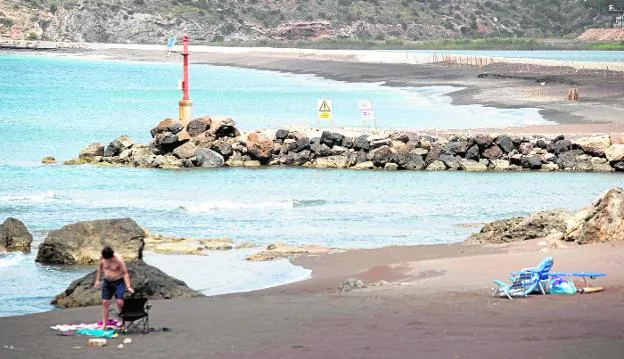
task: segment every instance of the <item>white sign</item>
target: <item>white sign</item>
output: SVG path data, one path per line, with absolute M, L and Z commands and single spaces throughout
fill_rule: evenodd
M 373 106 L 371 101 L 369 100 L 358 100 L 358 107 L 360 111 L 368 110 L 372 111 L 373 110 Z
M 358 100 L 358 107 L 360 111 L 361 115 L 361 118 L 364 123 L 368 121 L 372 121 L 376 128 L 376 120 L 373 108 L 373 105 L 371 100 Z
M 317 102 L 317 109 L 318 119 L 321 120 L 331 120 L 332 118 L 332 104 L 331 100 L 325 99 L 318 99 Z

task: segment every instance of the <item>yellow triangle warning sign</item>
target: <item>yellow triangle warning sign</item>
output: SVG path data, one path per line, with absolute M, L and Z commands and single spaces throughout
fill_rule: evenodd
M 326 100 L 323 100 L 318 110 L 318 112 L 331 112 L 331 109 Z

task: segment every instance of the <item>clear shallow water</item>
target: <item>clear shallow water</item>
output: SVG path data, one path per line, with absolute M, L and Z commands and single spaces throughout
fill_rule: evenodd
M 163 170 L 54 165 L 45 167 L 38 162 L 48 154 L 63 160 L 75 156 L 84 145 L 96 140 L 104 143 L 124 133 L 143 143 L 149 139 L 148 131 L 161 117 L 174 114 L 179 93 L 169 88 L 178 76 L 169 65 L 142 64 L 21 56 L 0 56 L 0 132 L 3 142 L 0 148 L 0 220 L 12 216 L 21 219 L 40 242 L 48 231 L 76 221 L 129 216 L 154 233 L 199 237 L 229 236 L 236 241 L 306 243 L 318 243 L 338 247 L 378 247 L 393 244 L 446 243 L 460 241 L 476 229 L 459 226 L 555 207 L 579 208 L 610 187 L 622 184 L 622 177 L 615 174 L 521 173 L 492 174 L 402 172 L 395 173 L 277 168 L 267 169 Z M 452 108 L 440 94 L 449 89 L 388 89 L 380 86 L 344 84 L 311 77 L 199 66 L 193 68 L 195 113 L 223 113 L 232 115 L 244 129 L 308 122 L 307 102 L 316 103 L 317 96 L 335 99 L 337 115 L 342 101 L 348 103 L 362 97 L 374 98 L 379 108 L 391 112 L 389 127 L 407 127 L 425 120 L 434 124 L 449 123 L 466 112 L 466 107 Z M 247 251 L 240 251 L 185 258 L 147 255 L 147 260 L 209 295 L 262 288 L 304 278 L 310 273 L 285 261 L 270 263 L 248 263 L 242 260 Z M 0 256 L 0 317 L 49 310 L 50 299 L 91 268 L 56 268 L 34 264 L 35 250 L 29 255 L 11 254 Z M 487 114 L 476 108 L 471 126 L 480 126 L 493 118 L 525 119 L 516 112 L 487 109 Z
M 465 56 L 499 57 L 510 58 L 525 58 L 549 60 L 573 61 L 588 62 L 624 62 L 624 51 L 576 51 L 572 50 L 568 51 L 541 50 L 531 51 L 496 50 L 436 50 L 435 52 L 439 54 L 453 54 Z M 401 52 L 424 54 L 433 54 L 435 50 L 409 50 Z M 396 50 L 398 53 L 402 50 Z

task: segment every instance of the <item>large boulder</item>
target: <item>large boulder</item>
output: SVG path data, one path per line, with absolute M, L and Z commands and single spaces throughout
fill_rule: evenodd
M 170 118 L 166 118 L 168 119 L 163 120 L 154 128 L 150 132 L 151 136 L 155 138 L 157 134 L 163 133 L 165 132 L 169 132 L 175 135 L 180 132 L 184 129 L 184 125 L 180 121 L 174 120 Z
M 9 217 L 0 226 L 0 252 L 11 251 L 21 251 L 26 252 L 30 251 L 30 248 L 33 237 L 28 231 L 24 224 L 19 220 L 15 218 Z
M 370 160 L 376 165 L 374 166 L 383 167 L 387 163 L 392 161 L 394 155 L 389 146 L 383 146 L 378 148 L 371 151 L 369 155 L 370 155 Z
M 122 152 L 131 148 L 135 144 L 128 136 L 124 135 L 114 140 L 105 148 L 104 152 L 104 156 L 107 157 L 117 156 Z
M 354 137 L 353 143 L 354 141 L 353 148 L 356 150 L 361 150 L 368 151 L 370 147 L 370 145 L 366 136 L 367 135 L 362 135 L 355 138 Z
M 130 276 L 133 288 L 137 296 L 146 297 L 150 299 L 162 299 L 185 298 L 203 296 L 202 294 L 188 287 L 185 282 L 179 280 L 169 276 L 157 268 L 149 265 L 141 260 L 137 260 L 127 264 L 128 271 Z M 69 287 L 62 293 L 58 295 L 50 304 L 65 308 L 99 305 L 101 301 L 100 290 L 94 287 L 96 273 L 95 271 L 71 283 Z
M 270 160 L 272 156 L 273 148 L 273 143 L 271 139 L 265 135 L 260 133 L 252 132 L 247 137 L 246 145 L 248 153 L 251 157 L 258 160 L 262 162 L 266 162 Z
M 194 119 L 189 122 L 186 129 L 190 137 L 195 137 L 205 132 L 209 129 L 212 122 L 211 118 L 208 115 L 203 117 Z
M 616 241 L 620 241 L 624 240 L 624 190 L 621 188 L 613 188 L 597 199 L 589 206 L 576 213 L 568 222 L 567 232 L 564 239 L 568 241 L 574 241 L 580 244 L 596 242 Z
M 36 262 L 47 264 L 67 265 L 82 264 L 96 264 L 100 258 L 102 248 L 106 245 L 110 246 L 128 262 L 134 260 L 142 258 L 145 234 L 135 221 L 129 218 L 120 218 L 78 222 L 73 224 L 67 225 L 58 230 L 51 231 L 41 245 L 36 258 Z
M 507 153 L 511 152 L 514 148 L 514 143 L 511 137 L 506 135 L 501 135 L 496 138 L 495 143 L 506 153 Z
M 320 139 L 320 143 L 326 144 L 327 146 L 332 147 L 335 145 L 341 145 L 344 137 L 343 135 L 338 133 L 327 131 L 323 131 Z
M 100 157 L 104 156 L 104 146 L 99 143 L 92 143 L 81 149 L 81 150 L 79 154 L 79 159 L 83 161 L 93 161 L 96 157 Z
M 209 167 L 207 168 L 216 167 L 220 167 L 224 165 L 225 161 L 222 155 L 210 149 L 205 148 L 201 148 L 195 151 L 195 162 L 198 167 Z
M 240 134 L 237 128 L 235 123 L 231 117 L 213 117 L 208 131 L 212 136 L 216 138 L 229 137 L 238 137 Z
M 561 210 L 555 210 L 538 212 L 526 217 L 516 217 L 502 220 L 498 220 L 484 225 L 479 233 L 475 233 L 468 238 L 467 242 L 488 243 L 501 243 L 521 241 L 545 237 L 554 232 L 565 233 L 566 229 L 566 221 L 571 216 L 569 211 Z
M 197 149 L 197 145 L 196 147 L 192 142 L 186 142 L 173 150 L 173 154 L 179 158 L 184 159 L 189 159 L 194 156 Z
M 605 152 L 611 145 L 611 138 L 608 135 L 596 136 L 579 138 L 574 142 L 581 147 L 585 153 L 591 154 L 593 156 L 603 156 Z
M 614 144 L 607 148 L 605 152 L 605 154 L 610 163 L 611 162 L 617 162 L 624 161 L 624 144 Z

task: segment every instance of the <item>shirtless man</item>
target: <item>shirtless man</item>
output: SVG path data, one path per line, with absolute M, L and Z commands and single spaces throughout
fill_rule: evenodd
M 121 313 L 124 303 L 123 299 L 125 287 L 130 293 L 134 293 L 126 266 L 121 256 L 115 254 L 111 247 L 107 246 L 101 251 L 102 256 L 97 271 L 94 287 L 99 288 L 101 285 L 102 307 L 102 328 L 106 330 L 109 314 L 109 310 L 112 297 L 115 296 L 118 309 Z M 100 278 L 102 272 L 104 280 L 100 284 Z

